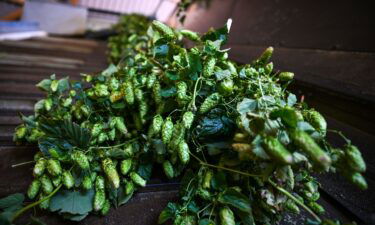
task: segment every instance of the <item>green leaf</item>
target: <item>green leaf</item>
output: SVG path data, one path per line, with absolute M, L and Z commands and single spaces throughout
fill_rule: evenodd
M 33 225 L 46 225 L 46 223 L 45 223 L 38 218 L 37 218 L 33 216 L 31 216 L 30 219 L 30 224 Z
M 192 212 L 194 213 L 198 213 L 199 211 L 199 207 L 195 201 L 190 201 L 192 202 L 189 202 L 187 209 Z
M 215 71 L 215 76 L 218 82 L 219 81 L 220 81 L 226 78 L 228 78 L 232 75 L 231 74 L 230 70 L 221 70 L 216 72 Z
M 166 152 L 166 146 L 162 141 L 161 139 L 152 139 L 152 143 L 155 150 L 157 154 L 162 155 L 164 155 Z
M 39 82 L 36 86 L 37 87 L 42 90 L 44 91 L 48 91 L 46 92 L 50 91 L 51 82 L 53 82 L 49 79 L 43 79 L 43 80 Z
M 20 193 L 17 193 L 10 195 L 1 199 L 0 200 L 0 209 L 4 210 L 4 209 L 12 207 L 19 205 L 23 205 L 22 204 L 24 200 L 24 195 Z
M 245 98 L 242 101 L 237 104 L 237 110 L 239 114 L 246 114 L 246 113 L 255 111 L 257 107 L 257 101 L 253 99 Z
M 82 220 L 88 216 L 88 213 L 82 214 L 74 214 L 66 213 L 62 213 L 63 218 L 69 220 L 73 221 L 77 221 L 77 222 Z
M 108 76 L 106 77 L 110 76 L 118 71 L 117 65 L 116 67 L 114 64 L 112 64 L 100 74 L 104 75 L 102 76 Z
M 58 92 L 61 93 L 69 89 L 69 77 L 67 77 L 60 79 L 58 82 Z
M 179 208 L 179 207 L 180 206 L 175 203 L 168 203 L 166 207 L 160 214 L 158 220 L 158 224 L 162 224 L 166 222 L 168 220 L 174 218 L 175 215 Z
M 281 118 L 282 122 L 286 125 L 294 128 L 297 127 L 298 120 L 298 116 L 294 108 L 286 107 L 285 108 L 277 109 L 271 112 L 270 114 L 270 118 L 272 119 Z
M 223 204 L 226 204 L 230 206 L 238 209 L 244 212 L 250 213 L 251 211 L 250 200 L 244 195 L 236 190 L 232 188 L 226 189 L 223 193 L 219 194 L 218 201 Z
M 218 190 L 220 191 L 225 189 L 227 186 L 226 174 L 222 171 L 218 171 L 220 172 L 215 173 L 212 179 L 211 180 L 211 185 L 213 189 Z
M 291 93 L 289 93 L 287 100 L 287 104 L 290 106 L 292 106 L 296 104 L 297 100 L 297 99 L 296 95 L 295 95 Z
M 1 213 L 0 216 L 0 225 L 11 225 L 11 223 L 9 217 L 7 216 L 3 213 Z
M 125 104 L 124 102 L 121 102 L 113 104 L 110 106 L 115 109 L 124 109 L 126 105 Z
M 199 221 L 198 225 L 215 225 L 215 223 L 211 220 L 206 218 L 204 219 L 199 220 Z
M 169 45 L 167 44 L 160 44 L 162 45 L 157 45 L 155 46 L 153 52 L 154 50 L 154 56 L 157 57 L 166 57 L 168 55 L 169 51 Z
M 199 121 L 199 126 L 197 126 L 196 133 L 199 139 L 203 140 L 204 139 L 208 140 L 209 139 L 214 139 L 222 137 L 227 138 L 232 136 L 235 128 L 235 124 L 230 118 L 226 116 L 224 111 L 216 108 L 216 109 L 211 110 L 210 113 Z
M 254 218 L 252 212 L 244 212 L 239 210 L 235 210 L 235 214 L 239 216 L 242 222 L 242 224 L 247 225 L 255 225 Z
M 169 97 L 176 95 L 177 89 L 176 91 L 176 87 L 172 86 L 172 87 L 165 89 L 161 89 L 160 94 L 161 96 L 166 98 Z
M 147 180 L 149 180 L 151 176 L 152 172 L 153 164 L 153 162 L 151 154 L 144 154 L 142 155 L 141 156 L 140 163 L 138 167 L 137 173 L 142 177 Z
M 50 203 L 49 209 L 53 212 L 66 213 L 83 215 L 88 213 L 88 212 L 92 211 L 92 209 L 94 194 L 95 193 L 93 189 L 84 192 L 67 190 L 62 190 L 60 191 L 51 198 Z
M 130 193 L 127 195 L 126 195 L 124 190 L 123 188 L 119 188 L 118 190 L 117 205 L 118 207 L 122 205 L 127 203 L 132 197 L 134 193 L 134 191 Z
M 179 80 L 180 78 L 178 73 L 174 71 L 166 71 L 165 73 L 166 77 L 167 77 L 171 80 L 176 81 L 174 80 Z

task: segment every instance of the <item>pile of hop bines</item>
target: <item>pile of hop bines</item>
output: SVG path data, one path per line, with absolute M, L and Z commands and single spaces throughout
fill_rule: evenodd
M 112 65 L 96 76 L 84 74 L 81 82 L 69 82 L 66 78 L 58 80 L 53 76 L 40 82 L 37 86 L 46 92 L 47 97 L 35 104 L 35 116 L 23 117 L 24 123 L 16 128 L 15 141 L 38 142 L 40 150 L 35 156 L 34 179 L 27 192 L 28 197 L 42 199 L 40 207 L 46 209 L 53 194 L 63 191 L 94 191 L 92 202 L 92 213 L 106 215 L 111 206 L 118 206 L 126 202 L 137 189 L 145 186 L 153 168 L 162 168 L 167 179 L 182 176 L 179 202 L 169 203 L 159 216 L 160 225 L 171 219 L 175 224 L 221 224 L 225 225 L 244 224 L 274 224 L 282 219 L 285 212 L 299 213 L 301 209 L 311 214 L 310 224 L 340 224 L 340 222 L 324 218 L 324 208 L 316 202 L 319 198 L 319 184 L 311 174 L 315 172 L 339 172 L 359 188 L 366 189 L 367 185 L 362 173 L 367 169 L 359 150 L 344 137 L 346 144 L 340 148 L 334 147 L 326 141 L 327 124 L 322 115 L 302 102 L 298 102 L 296 96 L 286 90 L 294 75 L 290 72 L 276 72 L 270 59 L 274 48 L 267 48 L 261 56 L 250 64 L 239 65 L 228 59 L 229 50 L 222 47 L 227 41 L 231 20 L 225 26 L 216 30 L 212 29 L 203 35 L 187 30 L 175 30 L 158 21 L 153 21 L 146 34 L 139 38 L 131 51 L 123 53 L 117 66 Z M 190 48 L 184 47 L 185 39 L 195 44 Z

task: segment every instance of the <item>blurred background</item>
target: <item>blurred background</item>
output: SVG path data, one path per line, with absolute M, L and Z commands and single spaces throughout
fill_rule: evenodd
M 369 185 L 369 191 L 359 191 L 336 175 L 318 175 L 322 185 L 322 200 L 330 216 L 354 221 L 375 225 L 375 152 L 371 149 L 375 147 L 375 18 L 375 2 L 368 0 L 359 1 L 351 0 L 310 1 L 292 0 L 287 1 L 273 0 L 172 0 L 4 0 L 0 4 L 0 180 L 6 180 L 10 182 L 0 182 L 0 196 L 25 190 L 30 181 L 29 170 L 25 167 L 12 169 L 12 173 L 7 172 L 12 164 L 32 158 L 30 147 L 16 147 L 12 141 L 12 132 L 19 123 L 18 112 L 28 115 L 33 113 L 33 104 L 44 95 L 34 87 L 38 81 L 54 73 L 58 76 L 69 76 L 73 79 L 79 79 L 80 73 L 97 73 L 108 66 L 106 53 L 107 49 L 107 38 L 116 33 L 112 26 L 119 22 L 121 14 L 139 13 L 151 19 L 157 19 L 177 28 L 186 28 L 203 33 L 210 28 L 222 26 L 228 18 L 233 18 L 233 23 L 228 44 L 231 49 L 229 56 L 238 63 L 248 63 L 269 46 L 276 47 L 273 61 L 277 70 L 296 72 L 295 82 L 290 86 L 291 90 L 307 101 L 310 105 L 323 113 L 332 129 L 342 130 L 353 142 L 361 148 L 368 165 L 366 175 Z M 157 180 L 147 189 L 143 190 L 128 204 L 105 218 L 88 218 L 84 224 L 121 224 L 124 217 L 136 224 L 153 224 L 160 211 L 168 201 L 175 198 L 177 193 L 176 185 Z M 144 217 L 139 218 L 139 211 L 146 208 Z M 337 137 L 331 136 L 330 140 L 339 144 Z M 292 218 L 295 224 L 299 224 L 298 218 Z M 63 224 L 55 220 L 52 224 Z M 186 11 L 179 10 L 186 5 Z

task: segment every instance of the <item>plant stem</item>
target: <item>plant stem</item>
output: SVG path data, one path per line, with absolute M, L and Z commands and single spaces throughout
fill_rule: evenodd
M 12 216 L 11 221 L 12 222 L 16 219 L 26 211 L 35 206 L 36 206 L 52 197 L 53 195 L 57 193 L 57 192 L 62 186 L 62 184 L 60 184 L 54 191 L 47 196 L 43 198 L 38 201 L 32 203 L 26 206 L 19 210 Z
M 190 152 L 190 153 L 201 165 L 210 167 L 218 169 L 226 170 L 230 172 L 236 173 L 247 176 L 252 177 L 260 177 L 263 175 L 252 174 L 244 172 L 237 170 L 232 169 L 220 166 L 214 165 L 204 162 L 196 156 Z
M 133 139 L 128 141 L 124 143 L 112 146 L 100 147 L 90 147 L 89 150 L 93 149 L 91 148 L 102 149 L 109 149 L 123 146 L 132 142 L 138 139 L 139 138 L 135 138 Z
M 320 224 L 321 220 L 318 215 L 317 215 L 307 206 L 302 202 L 300 201 L 289 192 L 283 188 L 279 186 L 271 180 L 269 178 L 268 181 L 272 186 L 285 195 L 295 202 L 300 206 L 306 210 L 308 212 L 309 212 Z
M 193 97 L 191 103 L 190 102 L 190 106 L 194 112 L 195 111 L 196 111 L 195 101 L 197 93 L 197 90 L 198 84 L 201 79 L 201 77 L 199 77 L 196 82 L 194 86 Z
M 11 167 L 14 168 L 16 167 L 25 165 L 30 164 L 36 162 L 34 161 L 26 161 L 28 162 L 24 162 L 12 165 Z

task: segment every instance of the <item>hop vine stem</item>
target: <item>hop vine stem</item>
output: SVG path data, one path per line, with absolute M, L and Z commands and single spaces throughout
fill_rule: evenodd
M 311 209 L 302 202 L 300 201 L 289 192 L 283 188 L 279 186 L 274 182 L 270 179 L 268 179 L 268 183 L 269 183 L 276 189 L 280 192 L 282 193 L 292 200 L 297 204 L 303 208 L 309 213 L 320 223 L 321 221 L 320 217 L 314 213 Z
M 32 203 L 22 208 L 15 213 L 11 219 L 11 223 L 12 222 L 18 218 L 21 215 L 28 210 L 32 208 L 49 199 L 54 195 L 56 194 L 58 190 L 62 187 L 62 184 L 60 184 L 54 191 L 47 196 L 43 198 L 38 201 Z
M 274 182 L 270 179 L 268 179 L 267 182 L 269 183 L 276 189 L 280 192 L 282 193 L 292 200 L 297 204 L 303 208 L 314 217 L 314 219 L 320 223 L 321 221 L 320 217 L 316 214 L 307 206 L 302 202 L 300 201 L 290 193 L 290 192 L 279 186 Z M 260 177 L 264 175 L 261 175 L 251 174 L 244 172 L 228 168 L 210 164 L 204 162 L 196 156 L 190 152 L 190 153 L 201 165 L 210 167 L 218 169 L 226 170 L 230 172 L 236 173 L 247 176 L 252 177 Z

